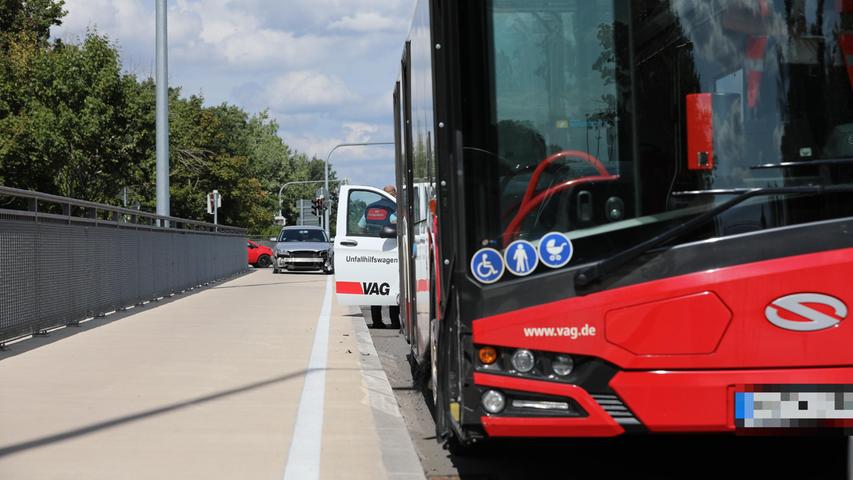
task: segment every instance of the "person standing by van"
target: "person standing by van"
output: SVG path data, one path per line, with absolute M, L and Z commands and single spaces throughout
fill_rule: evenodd
M 394 212 L 388 215 L 389 223 L 396 223 L 396 203 L 385 200 L 380 200 L 367 207 L 368 212 L 372 208 L 393 208 Z M 372 327 L 377 329 L 386 328 L 382 320 L 382 305 L 371 305 Z M 400 329 L 401 327 L 399 315 L 400 311 L 399 305 L 391 305 L 389 308 L 390 328 L 395 329 Z M 396 188 L 392 185 L 387 185 L 382 189 L 387 193 L 396 199 Z

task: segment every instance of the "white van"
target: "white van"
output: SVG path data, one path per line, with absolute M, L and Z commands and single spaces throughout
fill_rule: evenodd
M 334 262 L 337 299 L 341 305 L 367 306 L 378 305 L 397 305 L 399 300 L 399 263 L 397 243 L 397 213 L 396 199 L 388 193 L 374 187 L 350 185 L 340 187 L 334 246 Z

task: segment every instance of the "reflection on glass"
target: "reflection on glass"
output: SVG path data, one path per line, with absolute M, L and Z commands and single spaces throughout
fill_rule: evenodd
M 278 241 L 281 242 L 326 242 L 327 239 L 323 230 L 315 228 L 313 229 L 288 229 L 282 231 Z
M 352 190 L 349 194 L 347 217 L 347 236 L 355 236 L 379 238 L 382 227 L 396 223 L 396 210 L 397 206 L 395 202 L 377 193 L 364 190 Z
M 726 199 L 709 191 L 799 185 L 850 183 L 853 164 L 833 161 L 853 156 L 853 1 L 810 0 L 490 0 L 488 8 L 493 141 L 466 152 L 466 169 L 477 171 L 466 192 L 476 220 L 469 227 L 471 252 L 486 244 L 502 248 L 517 237 L 535 241 L 548 231 L 563 231 L 578 239 L 590 239 L 590 249 L 579 251 L 578 260 L 598 258 L 607 251 L 633 243 Z M 818 197 L 761 197 L 727 213 L 701 235 L 711 237 L 851 215 L 851 201 L 839 195 Z M 702 115 L 692 115 L 690 105 L 702 101 L 707 107 Z M 706 141 L 689 145 L 690 131 Z

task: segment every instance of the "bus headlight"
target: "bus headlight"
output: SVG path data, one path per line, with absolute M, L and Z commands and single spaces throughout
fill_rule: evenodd
M 523 373 L 531 372 L 535 365 L 535 357 L 531 351 L 524 349 L 519 349 L 512 356 L 511 362 L 516 371 Z
M 496 414 L 500 412 L 504 409 L 506 402 L 504 395 L 496 390 L 489 390 L 483 394 L 481 401 L 483 408 L 488 412 L 492 414 Z
M 559 376 L 568 376 L 572 371 L 574 366 L 574 362 L 571 356 L 565 355 L 557 355 L 553 361 L 551 366 L 554 373 Z

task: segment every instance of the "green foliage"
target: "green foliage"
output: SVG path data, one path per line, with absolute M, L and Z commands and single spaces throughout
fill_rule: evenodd
M 10 42 L 8 53 L 0 62 L 0 178 L 4 184 L 97 201 L 111 200 L 116 197 L 135 163 L 146 154 L 151 144 L 143 133 L 147 127 L 139 109 L 145 107 L 136 100 L 139 88 L 135 78 L 120 73 L 120 61 L 116 49 L 105 37 L 90 33 L 80 46 L 57 43 L 49 48 L 39 48 L 27 40 Z
M 278 211 L 277 196 L 279 186 L 289 181 L 318 180 L 322 178 L 322 162 L 292 151 L 278 135 L 278 125 L 264 112 L 251 116 L 237 107 L 225 104 L 211 107 L 205 107 L 203 97 L 198 95 L 182 98 L 178 89 L 170 91 L 170 176 L 171 212 L 173 216 L 208 221 L 213 220 L 205 211 L 206 195 L 216 188 L 223 196 L 223 205 L 219 212 L 220 223 L 247 227 L 253 234 L 262 235 L 275 234 L 279 229 L 271 222 Z M 156 162 L 153 152 L 141 164 L 131 189 L 136 194 L 133 198 L 150 209 L 154 208 L 156 178 L 149 173 L 155 171 Z M 296 198 L 313 198 L 314 187 L 287 189 L 283 197 L 284 212 L 290 224 L 296 221 Z M 154 98 L 155 85 L 149 81 L 142 86 L 148 91 L 147 96 Z M 317 161 L 320 166 L 317 178 Z
M 61 18 L 67 13 L 62 9 L 65 0 L 0 0 L 0 49 L 5 49 L 11 39 L 25 37 L 31 40 L 44 43 L 48 41 L 50 26 L 61 25 Z
M 63 0 L 0 0 L 0 184 L 89 200 L 117 204 L 127 190 L 129 203 L 153 212 L 156 200 L 155 114 L 155 85 L 152 79 L 139 80 L 135 76 L 122 73 L 119 52 L 107 37 L 90 31 L 80 44 L 48 43 L 50 26 L 61 24 Z M 202 95 L 182 96 L 179 88 L 170 89 L 170 166 L 171 215 L 179 217 L 211 221 L 205 207 L 206 195 L 215 188 L 224 196 L 219 222 L 248 228 L 253 234 L 267 235 L 278 230 L 271 222 L 278 213 L 278 188 L 286 182 L 323 179 L 323 161 L 293 151 L 278 135 L 279 126 L 265 111 L 252 116 L 235 105 L 206 106 Z M 311 199 L 320 184 L 287 187 L 282 195 L 282 210 L 289 224 L 296 223 L 296 199 Z

